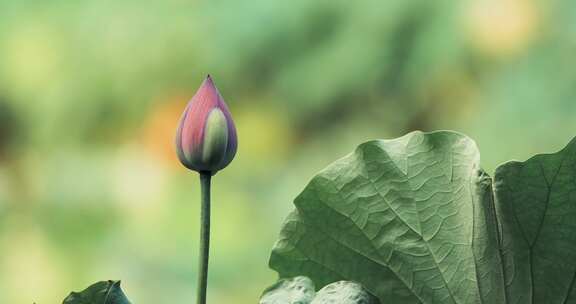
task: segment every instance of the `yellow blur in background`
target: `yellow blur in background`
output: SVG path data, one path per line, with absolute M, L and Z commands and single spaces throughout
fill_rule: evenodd
M 455 129 L 478 141 L 485 169 L 491 172 L 500 163 L 510 159 L 524 159 L 536 153 L 557 151 L 576 134 L 576 7 L 571 0 L 453 0 L 284 1 L 84 0 L 75 1 L 1 0 L 0 5 L 0 303 L 59 303 L 72 290 L 80 290 L 98 280 L 120 279 L 132 303 L 192 303 L 195 297 L 199 216 L 199 178 L 179 165 L 173 146 L 174 132 L 184 106 L 207 73 L 212 74 L 234 117 L 239 132 L 239 151 L 233 163 L 214 178 L 212 252 L 209 285 L 210 303 L 256 303 L 262 290 L 275 281 L 276 274 L 267 268 L 267 258 L 283 220 L 292 207 L 291 202 L 316 172 L 368 139 L 397 137 L 413 130 Z

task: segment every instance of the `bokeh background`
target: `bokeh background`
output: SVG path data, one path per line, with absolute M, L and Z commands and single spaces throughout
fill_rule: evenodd
M 467 134 L 479 142 L 484 167 L 491 173 L 498 164 L 510 159 L 524 160 L 533 154 L 558 150 L 576 134 L 576 6 L 572 0 L 437 0 L 289 1 L 79 0 L 0 0 L 0 303 L 60 303 L 70 290 L 79 290 L 100 279 L 120 279 L 133 303 L 194 303 L 195 293 L 199 185 L 197 176 L 178 164 L 172 142 L 179 115 L 207 73 L 211 73 L 233 113 L 239 133 L 239 151 L 233 164 L 214 178 L 213 239 L 209 294 L 210 303 L 256 303 L 261 291 L 276 279 L 267 266 L 268 255 L 292 201 L 314 173 L 368 139 L 397 137 L 413 130 L 455 129 Z

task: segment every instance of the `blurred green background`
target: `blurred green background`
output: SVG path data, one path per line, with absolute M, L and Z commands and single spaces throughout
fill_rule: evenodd
M 381 0 L 348 1 L 328 0 L 255 1 L 114 0 L 0 0 L 0 303 L 60 303 L 67 293 L 103 279 L 120 279 L 133 303 L 194 303 L 195 290 L 199 200 L 198 177 L 178 164 L 173 147 L 173 138 L 180 113 L 207 73 L 211 74 L 232 111 L 239 133 L 239 151 L 233 164 L 214 178 L 213 238 L 209 293 L 210 303 L 256 303 L 261 291 L 276 279 L 267 266 L 268 255 L 292 201 L 314 173 L 368 139 L 397 137 L 413 130 L 456 129 L 478 141 L 484 166 L 490 173 L 499 163 L 511 159 L 523 160 L 535 153 L 557 151 L 576 134 L 576 6 L 572 0 L 481 0 L 477 1 Z

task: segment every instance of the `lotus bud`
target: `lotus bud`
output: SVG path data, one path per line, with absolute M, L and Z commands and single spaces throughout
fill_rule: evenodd
M 218 171 L 226 167 L 233 159 L 237 150 L 237 132 L 228 108 L 209 75 L 189 102 L 180 120 L 176 136 L 176 149 L 180 162 L 189 169 L 199 172 L 209 172 L 213 175 Z

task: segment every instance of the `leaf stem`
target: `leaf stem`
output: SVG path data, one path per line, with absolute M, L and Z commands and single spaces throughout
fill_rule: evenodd
M 199 264 L 197 299 L 197 304 L 206 304 L 206 294 L 208 273 L 209 255 L 210 231 L 210 204 L 211 172 L 206 172 L 200 172 L 201 192 L 201 216 L 200 239 Z

